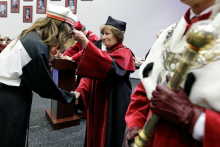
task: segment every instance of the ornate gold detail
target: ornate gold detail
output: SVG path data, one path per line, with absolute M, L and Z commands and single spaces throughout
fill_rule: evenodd
M 169 89 L 176 90 L 174 91 L 178 90 L 182 81 L 188 73 L 188 72 L 192 66 L 197 66 L 206 64 L 210 62 L 215 61 L 220 59 L 220 37 L 218 37 L 218 32 L 216 28 L 209 22 L 210 23 L 205 23 L 203 24 L 199 23 L 192 26 L 189 30 L 187 34 L 186 33 L 187 37 L 188 46 L 185 47 L 186 50 L 184 51 L 182 55 L 177 58 L 175 54 L 169 53 L 166 54 L 166 58 L 163 61 L 165 69 L 173 70 L 176 66 L 178 64 L 178 60 L 180 61 L 179 65 L 177 67 L 173 76 L 167 85 Z M 152 114 L 145 124 L 138 137 L 135 138 L 135 142 L 133 142 L 131 146 L 134 147 L 142 147 L 146 146 L 148 139 L 150 138 L 155 126 L 159 119 L 159 117 L 154 114 Z M 168 49 L 170 45 L 169 44 L 162 55 L 164 55 L 164 52 L 169 51 Z M 174 61 L 170 60 L 172 59 L 176 59 Z M 165 61 L 166 60 L 167 63 L 164 63 Z M 168 42 L 171 40 L 167 41 Z
M 169 30 L 167 34 L 166 39 L 164 42 L 163 47 L 164 48 L 161 54 L 161 57 L 163 68 L 159 74 L 157 80 L 157 84 L 159 83 L 166 84 L 167 84 L 165 80 L 164 83 L 162 83 L 163 81 L 162 82 L 162 77 L 163 77 L 165 72 L 168 71 L 172 71 L 172 68 L 175 67 L 176 67 L 177 60 L 175 59 L 170 59 L 172 58 L 166 59 L 169 57 L 174 56 L 172 57 L 176 56 L 175 57 L 177 56 L 171 53 L 170 52 L 170 48 L 172 40 L 172 36 L 174 31 L 176 28 L 178 24 L 177 22 L 171 29 L 172 30 Z M 169 63 L 170 63 L 173 65 L 169 65 Z M 169 62 L 170 60 L 171 61 L 173 62 Z M 169 60 L 169 61 L 167 61 L 165 60 Z M 169 72 L 168 74 L 170 74 Z
M 172 30 L 169 30 L 163 45 L 164 49 L 161 54 L 162 61 L 162 65 L 164 65 L 165 59 L 166 61 L 167 56 L 170 51 L 170 47 L 173 33 L 178 24 L 177 22 L 171 29 Z
M 175 72 L 176 67 L 177 68 L 179 61 L 179 57 L 180 55 L 176 53 L 170 52 L 167 54 L 167 57 L 164 63 L 164 68 L 169 71 L 174 72 Z
M 189 30 L 186 35 L 187 35 L 187 42 L 193 46 L 199 48 L 199 49 L 207 45 L 210 45 L 214 43 L 212 43 L 216 38 L 217 40 L 218 33 L 216 29 L 212 24 L 211 21 L 210 23 L 206 23 L 195 25 L 192 26 Z

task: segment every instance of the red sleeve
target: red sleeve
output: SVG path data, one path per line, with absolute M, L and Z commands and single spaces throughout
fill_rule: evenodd
M 76 54 L 71 57 L 75 62 L 77 65 L 78 65 L 82 55 L 83 51 L 83 50 L 80 51 L 76 53 Z
M 203 147 L 219 147 L 220 145 L 220 138 L 219 140 L 220 132 L 219 126 L 220 124 L 220 113 L 218 112 L 217 112 L 210 110 L 206 109 L 206 114 L 205 131 L 203 141 Z
M 125 116 L 125 120 L 127 125 L 127 130 L 132 127 L 137 126 L 141 128 L 143 127 L 147 119 L 148 112 L 149 108 L 149 104 L 150 104 L 148 99 L 143 85 L 141 81 L 136 88 L 131 96 L 131 102 L 128 108 L 127 112 Z
M 63 53 L 63 55 L 67 55 L 67 56 L 71 57 L 75 54 L 79 52 L 81 49 L 82 51 L 82 46 L 80 42 L 76 42 L 76 44 L 68 49 L 68 50 Z
M 55 55 L 56 55 L 57 51 L 55 46 L 52 51 L 52 54 Z
M 7 46 L 7 44 L 3 45 L 5 44 L 2 44 L 5 49 Z
M 111 53 L 110 56 L 115 59 L 115 60 L 124 70 L 134 72 L 135 70 L 134 61 L 133 56 L 131 52 L 128 48 L 122 48 L 124 49 L 119 49 Z
M 94 42 L 99 40 L 99 37 L 95 34 L 93 34 L 89 39 L 89 41 Z
M 82 78 L 80 81 L 79 85 L 75 91 L 79 92 L 80 93 L 85 107 L 86 107 L 87 103 L 87 97 L 88 99 L 91 84 L 91 80 L 88 78 Z
M 71 58 L 75 61 L 77 65 L 78 65 L 81 58 L 81 56 L 83 52 L 83 50 L 79 50 L 81 51 L 77 52 L 74 54 L 73 55 Z M 95 35 L 92 35 L 89 39 L 89 41 L 94 42 L 98 40 L 98 36 L 94 34 Z M 81 47 L 82 49 L 82 44 Z
M 103 80 L 106 78 L 110 68 L 113 61 L 109 54 L 103 51 L 102 51 L 98 48 L 91 42 L 89 42 L 86 47 L 79 63 L 78 66 L 76 74 L 82 76 L 82 77 L 86 77 L 98 80 Z

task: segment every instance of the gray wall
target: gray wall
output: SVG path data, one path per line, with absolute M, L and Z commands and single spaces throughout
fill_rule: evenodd
M 180 2 L 180 0 L 101 0 L 85 1 L 77 0 L 77 10 L 76 14 L 79 20 L 90 30 L 91 30 L 97 34 L 99 34 L 99 29 L 100 25 L 104 24 L 109 16 L 127 22 L 127 29 L 125 35 L 124 45 L 128 47 L 133 51 L 136 56 L 140 58 L 144 56 L 154 43 L 156 39 L 156 35 L 159 30 L 164 29 L 170 25 L 180 20 L 181 16 L 183 16 L 188 7 Z M 23 23 L 23 6 L 33 6 L 33 22 L 37 19 L 41 17 L 45 17 L 47 14 L 36 14 L 36 0 L 29 2 L 24 1 L 20 0 L 20 13 L 10 13 L 11 0 L 7 0 L 7 18 L 0 17 L 0 32 L 1 38 L 8 36 L 8 37 L 13 38 L 17 37 L 21 32 L 23 30 L 31 26 L 31 23 Z M 53 1 L 47 0 L 47 3 L 63 6 L 65 6 L 65 0 L 57 1 Z M 138 70 L 130 76 L 133 78 L 139 78 Z M 6 0 L 0 0 L 1 2 Z

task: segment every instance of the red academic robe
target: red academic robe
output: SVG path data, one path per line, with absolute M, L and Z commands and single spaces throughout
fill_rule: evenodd
M 85 140 L 88 147 L 90 147 L 92 143 L 94 147 L 122 147 L 123 139 L 125 131 L 125 119 L 124 119 L 127 108 L 130 102 L 131 84 L 129 79 L 130 73 L 135 71 L 134 62 L 133 57 L 131 51 L 120 43 L 118 43 L 111 48 L 109 52 L 102 51 L 98 48 L 91 42 L 89 42 L 84 51 L 81 58 L 76 74 L 83 77 L 87 77 L 87 79 L 82 79 L 82 81 L 76 90 L 81 93 L 84 105 L 87 111 L 87 135 Z
M 149 141 L 148 144 L 149 147 L 203 147 L 217 147 L 220 145 L 220 141 L 219 137 L 220 133 L 220 129 L 217 127 L 220 122 L 220 113 L 207 109 L 206 110 L 205 133 L 203 138 L 203 142 L 201 142 L 194 140 L 191 134 L 190 134 L 185 130 L 180 129 L 179 127 L 172 124 L 164 120 L 160 119 L 158 123 L 155 128 L 155 130 L 152 136 L 152 140 Z M 145 90 L 141 82 L 140 82 L 138 86 L 135 88 L 134 92 L 131 96 L 131 102 L 125 117 L 127 128 L 128 129 L 134 126 L 138 126 L 138 127 L 142 128 L 145 123 L 150 112 L 149 109 L 149 101 L 146 94 Z
M 73 59 L 78 66 L 78 64 L 80 59 L 83 51 L 83 46 L 80 42 L 76 42 L 76 44 L 68 49 L 68 50 L 63 53 L 63 55 L 66 55 L 72 58 L 72 61 Z M 87 39 L 92 42 L 98 41 L 99 37 L 91 31 L 89 29 L 86 35 Z M 86 117 L 87 116 L 86 111 L 82 111 L 82 117 Z
M 89 97 L 91 86 L 91 79 L 87 78 L 82 78 L 80 81 L 80 83 L 75 91 L 79 92 L 81 95 L 81 97 L 84 99 L 81 99 L 83 104 L 82 105 L 78 105 L 78 108 L 81 110 L 85 110 L 81 112 L 85 112 L 85 113 L 84 115 L 88 113 L 86 113 L 87 111 L 87 101 Z M 87 116 L 83 116 L 83 114 L 82 113 L 82 116 L 85 117 Z
M 1 44 L 0 47 L 0 52 L 2 52 L 7 45 Z
M 82 44 L 80 42 L 76 42 L 76 44 L 68 49 L 68 50 L 63 53 L 63 55 L 66 55 L 70 57 L 78 64 L 82 54 L 83 48 Z M 92 42 L 98 41 L 99 37 L 95 34 L 93 34 L 93 32 L 89 30 L 88 31 L 86 35 L 87 39 Z

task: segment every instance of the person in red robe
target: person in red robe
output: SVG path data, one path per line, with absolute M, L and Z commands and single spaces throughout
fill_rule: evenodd
M 74 30 L 73 32 L 75 36 L 76 40 L 80 41 L 85 47 L 83 51 L 81 59 L 78 65 L 76 74 L 87 78 L 83 78 L 74 93 L 75 93 L 78 100 L 78 106 L 84 106 L 87 111 L 87 129 L 85 142 L 85 146 L 90 147 L 121 147 L 123 143 L 123 140 L 126 126 L 125 121 L 125 115 L 128 106 L 130 102 L 131 87 L 130 78 L 129 80 L 130 73 L 135 71 L 133 56 L 131 50 L 122 44 L 124 38 L 124 34 L 126 27 L 126 23 L 122 21 L 116 20 L 109 16 L 108 20 L 102 30 L 103 35 L 102 39 L 104 44 L 107 47 L 107 51 L 103 51 L 95 46 L 92 42 L 87 39 L 80 31 Z
M 83 48 L 83 46 L 80 42 L 76 42 L 76 44 L 75 45 L 71 47 L 62 54 L 58 53 L 58 54 L 54 56 L 59 57 L 62 59 L 69 60 L 69 61 L 73 61 L 77 64 L 78 64 L 82 54 L 84 46 Z M 86 37 L 89 41 L 94 42 L 98 41 L 99 39 L 99 38 L 96 34 L 89 30 L 86 30 L 86 29 L 85 25 L 81 24 L 81 23 L 79 20 L 78 22 L 74 24 L 73 28 L 82 32 Z M 77 76 L 76 86 L 78 86 L 81 80 L 81 77 L 79 76 Z M 82 112 L 82 117 L 86 117 L 87 115 L 85 111 Z
M 161 59 L 161 55 L 163 52 L 164 46 L 169 39 L 172 39 L 170 51 L 179 53 L 184 50 L 181 48 L 187 45 L 185 32 L 191 27 L 191 25 L 197 21 L 206 23 L 211 13 L 212 9 L 214 9 L 215 0 L 180 0 L 191 7 L 186 13 L 177 26 L 173 25 L 165 30 L 154 44 L 150 53 L 140 70 L 141 81 L 135 89 L 133 94 L 131 96 L 131 102 L 125 117 L 127 126 L 127 131 L 124 138 L 124 147 L 129 147 L 135 136 L 137 136 L 140 129 L 142 128 L 152 112 L 161 118 L 160 119 L 155 128 L 151 138 L 147 143 L 147 147 L 216 147 L 220 146 L 220 139 L 219 141 L 220 129 L 217 127 L 220 123 L 220 118 L 219 87 L 217 78 L 219 75 L 215 70 L 214 64 L 219 65 L 220 61 L 213 62 L 198 69 L 191 69 L 186 79 L 181 86 L 179 91 L 175 92 L 167 88 L 161 84 L 157 84 L 157 82 L 162 83 L 163 80 L 167 82 L 170 78 L 165 79 L 166 75 L 173 72 L 162 69 L 161 61 L 166 62 Z M 214 26 L 219 27 L 217 23 L 220 17 L 219 12 L 213 21 Z M 194 16 L 198 20 L 194 21 Z
M 0 54 L 2 52 L 7 45 L 1 44 L 3 43 L 3 39 L 0 38 Z
M 70 61 L 74 61 L 78 64 L 79 61 L 82 54 L 83 48 L 84 48 L 82 44 L 80 42 L 76 42 L 76 44 L 75 45 L 71 47 L 66 51 L 62 54 L 57 55 L 59 56 L 63 59 L 70 60 Z M 82 31 L 82 32 L 86 37 L 89 41 L 94 42 L 99 40 L 99 38 L 96 34 L 89 30 L 86 30 L 86 27 L 79 22 L 81 21 L 78 21 L 78 22 L 74 24 L 74 29 L 81 31 Z

